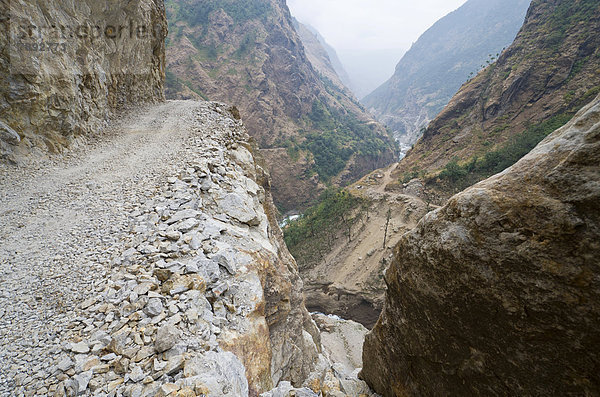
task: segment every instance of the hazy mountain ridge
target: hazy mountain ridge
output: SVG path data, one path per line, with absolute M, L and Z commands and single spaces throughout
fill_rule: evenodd
M 319 73 L 332 81 L 342 90 L 348 89 L 352 90 L 352 83 L 334 48 L 328 44 L 322 35 L 312 26 L 301 23 L 294 18 L 294 25 L 302 41 L 307 55 L 313 66 Z M 354 94 L 348 93 L 352 96 Z
M 401 143 L 412 144 L 417 140 L 423 127 L 440 112 L 460 87 L 469 77 L 470 73 L 475 73 L 488 61 L 511 43 L 522 24 L 530 0 L 470 0 L 460 8 L 441 19 L 425 32 L 398 63 L 394 76 L 362 101 L 379 119 L 390 127 Z
M 593 0 L 582 0 L 577 2 L 553 0 L 549 1 L 533 1 L 524 25 L 514 42 L 501 56 L 498 60 L 461 88 L 448 105 L 430 124 L 422 138 L 399 164 L 397 173 L 402 179 L 419 174 L 435 177 L 439 170 L 457 161 L 460 167 L 471 163 L 475 169 L 488 164 L 493 173 L 501 171 L 495 165 L 505 163 L 503 156 L 507 156 L 534 132 L 538 135 L 533 146 L 547 134 L 563 124 L 600 91 L 600 37 L 596 34 L 600 29 L 600 4 Z
M 250 133 L 259 142 L 273 177 L 273 194 L 282 211 L 304 207 L 322 191 L 324 180 L 336 184 L 347 184 L 372 170 L 394 161 L 395 146 L 390 136 L 351 96 L 333 84 L 324 83 L 309 61 L 302 43 L 293 26 L 292 18 L 285 2 L 273 0 L 250 0 L 241 2 L 204 0 L 171 0 L 166 3 L 171 31 L 167 47 L 167 96 L 173 98 L 188 98 L 203 97 L 235 104 L 240 110 Z

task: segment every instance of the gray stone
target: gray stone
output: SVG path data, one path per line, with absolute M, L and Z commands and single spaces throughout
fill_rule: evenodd
M 134 367 L 129 375 L 129 378 L 134 382 L 139 382 L 144 379 L 146 375 L 144 373 L 141 367 L 137 366 L 134 366 Z
M 57 365 L 57 367 L 60 371 L 65 372 L 74 367 L 74 362 L 68 357 L 64 357 Z
M 172 376 L 183 369 L 184 368 L 185 360 L 183 355 L 176 355 L 174 356 L 169 358 L 165 369 L 165 373 L 170 376 Z
M 12 144 L 16 144 L 20 142 L 22 140 L 21 139 L 19 135 L 16 131 L 6 124 L 4 122 L 0 121 L 0 139 Z
M 174 241 L 178 241 L 181 237 L 182 236 L 181 232 L 173 230 L 166 232 L 166 237 L 170 240 Z
M 192 230 L 197 227 L 200 223 L 197 219 L 193 218 L 192 218 L 184 220 L 176 225 L 177 230 L 178 230 L 183 233 L 186 233 Z
M 187 263 L 185 269 L 185 273 L 189 274 L 192 273 L 197 273 L 199 272 L 199 268 L 197 264 L 195 263 Z
M 181 336 L 181 332 L 174 326 L 167 324 L 158 329 L 156 336 L 155 343 L 155 348 L 157 352 L 161 353 L 170 349 L 178 343 Z
M 292 397 L 290 396 L 299 397 L 319 397 L 319 395 L 315 393 L 309 388 L 294 388 L 290 382 L 284 381 L 279 383 L 278 387 L 268 392 L 263 393 L 260 397 Z M 327 396 L 333 397 L 332 393 Z M 349 395 L 354 397 L 356 395 Z
M 192 209 L 185 209 L 187 210 L 182 210 L 175 213 L 167 222 L 169 224 L 177 223 L 177 222 L 191 218 L 196 218 L 199 214 L 200 216 L 200 212 L 197 211 Z
M 219 265 L 224 267 L 231 275 L 235 275 L 237 268 L 236 270 L 236 265 L 234 261 L 229 257 L 225 255 L 221 254 L 219 254 L 212 259 L 217 262 Z
M 75 376 L 74 379 L 77 382 L 78 386 L 78 393 L 83 393 L 87 390 L 89 383 L 93 376 L 93 371 L 86 371 L 88 372 L 83 372 Z
M 146 305 L 143 310 L 144 313 L 151 317 L 154 317 L 162 313 L 163 309 L 163 305 L 161 299 L 157 298 L 151 298 Z
M 219 265 L 216 261 L 203 258 L 195 262 L 199 269 L 199 272 L 207 282 L 213 283 L 220 279 L 220 272 Z
M 194 381 L 201 381 L 210 391 L 210 396 L 221 397 L 230 397 L 247 396 L 249 392 L 244 366 L 234 354 L 229 352 L 219 352 L 210 351 L 200 355 L 196 355 L 186 362 L 184 370 L 184 376 L 190 379 L 183 379 L 184 386 L 188 380 L 192 386 Z
M 254 208 L 254 202 L 250 197 L 246 196 L 245 198 L 236 193 L 229 193 L 218 203 L 224 213 L 237 220 L 242 223 L 252 226 L 256 226 L 260 224 L 260 218 Z
M 117 359 L 118 356 L 114 353 L 111 353 L 101 357 L 100 360 L 103 361 L 108 362 Z

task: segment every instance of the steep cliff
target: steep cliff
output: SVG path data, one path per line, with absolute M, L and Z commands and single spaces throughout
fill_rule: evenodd
M 293 21 L 285 2 L 280 0 L 215 1 L 211 0 L 170 0 L 167 4 L 171 32 L 168 41 L 167 97 L 176 98 L 208 98 L 234 104 L 239 108 L 250 134 L 257 139 L 273 176 L 273 194 L 277 205 L 284 210 L 305 207 L 323 188 L 323 182 L 346 184 L 394 160 L 395 150 L 393 141 L 382 126 L 378 124 L 352 98 L 332 84 L 322 81 L 308 59 L 301 41 L 293 26 Z
M 562 126 L 578 110 L 596 96 L 600 87 L 600 37 L 597 33 L 600 29 L 600 4 L 594 0 L 582 0 L 578 1 L 556 0 L 548 1 L 534 0 L 527 14 L 525 23 L 512 45 L 500 55 L 499 59 L 463 86 L 446 107 L 429 125 L 423 136 L 399 166 L 399 173 L 404 174 L 412 172 L 435 172 L 457 158 L 459 165 L 472 161 L 475 169 L 479 160 L 501 162 L 505 159 L 485 159 L 487 152 L 496 157 L 506 155 L 515 140 L 527 140 L 530 130 L 543 123 L 553 125 L 560 120 Z
M 399 62 L 391 79 L 361 101 L 383 122 L 393 130 L 396 138 L 408 149 L 421 136 L 422 130 L 446 105 L 464 82 L 484 64 L 496 58 L 500 52 L 512 42 L 523 23 L 524 17 L 531 0 L 469 0 L 460 8 L 441 19 L 423 34 Z
M 600 391 L 599 364 L 600 281 L 597 276 L 600 270 L 600 100 L 599 96 L 569 123 L 548 137 L 513 167 L 455 196 L 442 208 L 427 215 L 414 230 L 404 236 L 395 249 L 395 259 L 385 276 L 388 289 L 384 311 L 373 331 L 367 336 L 363 353 L 363 377 L 379 393 L 385 396 L 458 395 L 481 396 L 510 395 L 597 395 Z
M 74 2 L 41 0 L 24 2 L 11 1 L 3 3 L 5 9 L 0 17 L 0 73 L 3 77 L 0 83 L 0 156 L 10 158 L 16 153 L 28 152 L 35 148 L 57 152 L 81 135 L 97 134 L 113 112 L 129 105 L 164 100 L 163 89 L 165 61 L 164 39 L 167 33 L 167 24 L 162 0 L 135 0 L 126 4 L 116 3 L 106 4 L 91 0 Z

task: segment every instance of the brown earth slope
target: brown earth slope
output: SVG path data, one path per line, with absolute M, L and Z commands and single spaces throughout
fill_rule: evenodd
M 293 247 L 292 252 L 298 259 L 301 276 L 304 281 L 304 293 L 306 297 L 306 305 L 309 310 L 335 315 L 358 322 L 369 328 L 374 326 L 382 310 L 386 286 L 383 277 L 384 272 L 393 257 L 393 248 L 398 242 L 403 234 L 414 228 L 419 220 L 431 209 L 419 196 L 418 191 L 411 194 L 403 194 L 386 190 L 393 167 L 391 166 L 386 169 L 373 172 L 345 189 L 353 196 L 363 199 L 363 205 L 348 215 L 352 220 L 350 239 L 346 228 L 338 228 L 334 238 L 327 239 L 330 243 L 323 247 L 320 243 L 309 242 Z
M 441 209 L 427 215 L 412 232 L 404 235 L 395 249 L 395 258 L 385 277 L 388 287 L 384 311 L 373 331 L 365 339 L 362 377 L 379 393 L 387 397 L 449 395 L 453 396 L 560 395 L 592 396 L 600 394 L 600 328 L 600 261 L 600 100 L 599 96 L 569 123 L 552 134 L 513 167 L 455 196 Z
M 496 62 L 481 72 L 471 81 L 465 84 L 436 119 L 432 121 L 423 136 L 398 167 L 398 175 L 415 171 L 430 172 L 441 169 L 455 157 L 460 161 L 466 161 L 475 155 L 482 155 L 502 145 L 531 126 L 564 115 L 572 115 L 595 96 L 600 89 L 600 4 L 597 0 L 533 0 L 524 25 L 514 42 L 499 58 Z
M 167 46 L 167 96 L 173 98 L 208 98 L 234 104 L 239 108 L 250 134 L 255 137 L 262 149 L 268 149 L 264 154 L 273 176 L 273 194 L 277 204 L 284 211 L 304 208 L 320 193 L 324 181 L 342 185 L 352 182 L 370 171 L 384 166 L 395 160 L 395 144 L 385 129 L 374 121 L 353 98 L 333 84 L 321 79 L 308 59 L 301 41 L 293 26 L 293 21 L 285 2 L 278 0 L 215 1 L 211 0 L 170 0 L 166 2 L 170 26 L 170 34 Z

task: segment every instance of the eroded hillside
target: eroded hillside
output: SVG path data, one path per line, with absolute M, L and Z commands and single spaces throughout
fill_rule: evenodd
M 334 84 L 320 78 L 308 59 L 301 41 L 293 26 L 292 18 L 284 2 L 272 0 L 214 2 L 210 0 L 174 0 L 166 2 L 171 30 L 168 42 L 167 96 L 178 98 L 208 98 L 234 104 L 239 108 L 250 134 L 257 139 L 271 171 L 273 179 L 273 193 L 277 204 L 284 210 L 306 207 L 324 188 L 324 181 L 343 185 L 353 181 L 370 171 L 389 164 L 395 157 L 395 145 L 384 129 L 348 95 Z
M 391 262 L 394 247 L 402 235 L 416 226 L 417 222 L 433 207 L 424 201 L 422 189 L 416 184 L 405 193 L 390 191 L 387 187 L 391 182 L 392 165 L 386 169 L 375 171 L 343 190 L 324 193 L 319 204 L 309 210 L 299 219 L 290 223 L 284 230 L 287 244 L 291 252 L 297 260 L 303 281 L 308 310 L 333 314 L 359 322 L 370 328 L 374 325 L 382 309 L 386 287 L 383 275 L 384 271 Z

